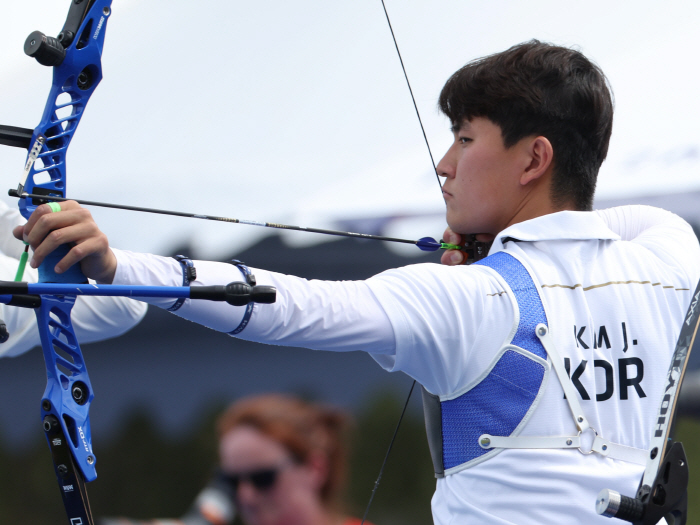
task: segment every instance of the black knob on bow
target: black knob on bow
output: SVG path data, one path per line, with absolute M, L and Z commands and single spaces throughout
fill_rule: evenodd
M 4 321 L 0 318 L 0 344 L 4 343 L 8 340 L 10 335 L 6 325 Z
M 24 45 L 24 50 L 25 54 L 36 59 L 41 64 L 45 66 L 59 66 L 64 60 L 66 53 L 64 46 L 55 38 L 47 36 L 40 31 L 33 31 L 27 38 Z
M 226 292 L 225 301 L 231 305 L 240 306 L 253 302 L 257 303 L 270 304 L 276 302 L 276 289 L 271 286 L 261 285 L 251 286 L 246 283 L 240 282 L 229 283 L 225 288 Z
M 241 306 L 246 305 L 251 302 L 270 304 L 275 302 L 276 298 L 276 289 L 272 286 L 262 285 L 252 286 L 243 282 L 234 282 L 224 286 L 190 286 L 190 299 L 201 299 L 215 301 L 224 301 L 235 306 Z

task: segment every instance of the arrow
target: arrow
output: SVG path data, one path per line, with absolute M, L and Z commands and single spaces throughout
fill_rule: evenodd
M 416 240 L 403 239 L 369 234 L 290 225 L 275 223 L 223 217 L 192 213 L 159 209 L 124 205 L 85 200 L 71 199 L 50 195 L 41 195 L 22 192 L 12 189 L 7 192 L 10 196 L 22 199 L 34 199 L 36 204 L 52 201 L 63 202 L 71 200 L 80 204 L 84 205 L 157 214 L 183 217 L 240 224 L 270 228 L 281 229 L 347 237 L 377 240 L 416 245 L 421 250 L 431 252 L 441 249 L 464 250 L 475 249 L 480 253 L 487 251 L 477 245 L 484 244 L 477 241 L 468 242 L 463 246 L 437 241 L 429 236 Z

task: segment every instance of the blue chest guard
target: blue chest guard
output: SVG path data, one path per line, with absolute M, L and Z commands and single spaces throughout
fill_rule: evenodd
M 513 294 L 518 306 L 518 325 L 514 336 L 511 341 L 503 346 L 490 367 L 481 377 L 461 391 L 451 396 L 436 396 L 423 389 L 424 408 L 428 438 L 436 476 L 440 477 L 473 466 L 499 453 L 502 449 L 484 449 L 479 444 L 479 437 L 485 434 L 496 436 L 509 436 L 518 434 L 535 408 L 546 383 L 547 361 L 547 352 L 535 333 L 535 327 L 539 324 L 547 325 L 547 317 L 535 283 L 527 270 L 519 260 L 505 252 L 499 252 L 473 264 L 487 266 L 494 270 L 505 280 Z

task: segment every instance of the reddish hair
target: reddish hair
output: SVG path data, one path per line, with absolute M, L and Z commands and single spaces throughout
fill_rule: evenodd
M 350 423 L 349 416 L 338 409 L 318 404 L 310 403 L 294 397 L 275 394 L 269 394 L 242 399 L 232 404 L 220 417 L 217 424 L 219 439 L 235 428 L 241 426 L 250 426 L 284 446 L 296 461 L 306 464 L 312 454 L 319 453 L 326 457 L 328 468 L 328 476 L 320 491 L 321 501 L 328 507 L 336 502 L 345 480 L 347 459 L 347 435 Z

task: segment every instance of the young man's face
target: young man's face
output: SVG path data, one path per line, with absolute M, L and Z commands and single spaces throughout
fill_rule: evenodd
M 447 223 L 453 231 L 462 234 L 489 234 L 494 235 L 517 220 L 518 213 L 524 205 L 520 176 L 531 161 L 521 141 L 508 149 L 504 146 L 500 127 L 486 118 L 476 117 L 469 121 L 465 120 L 458 129 L 454 129 L 454 142 L 437 166 L 438 174 L 444 177 L 443 194 L 446 204 Z

